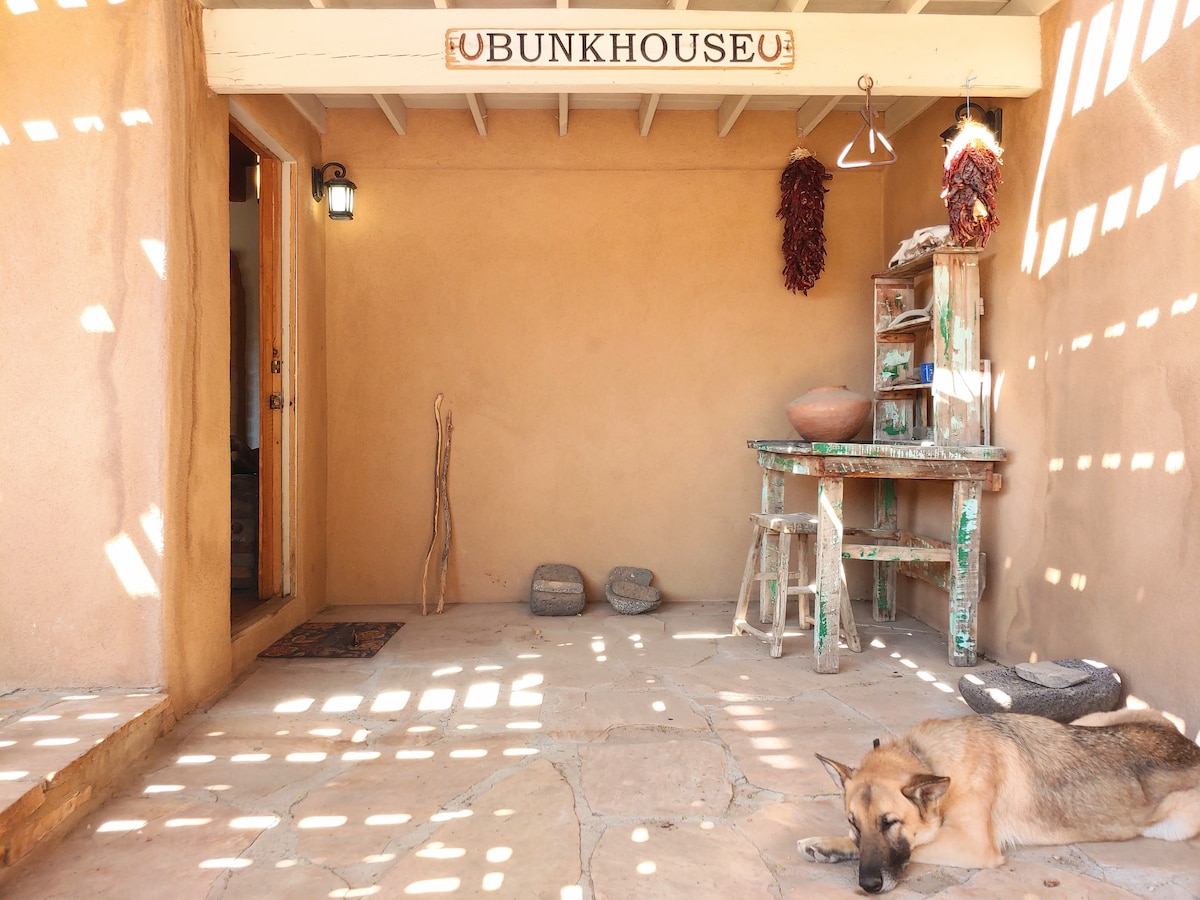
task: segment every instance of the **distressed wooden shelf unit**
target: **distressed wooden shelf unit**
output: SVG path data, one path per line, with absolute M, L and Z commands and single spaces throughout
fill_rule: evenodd
M 983 307 L 979 291 L 978 250 L 944 246 L 874 276 L 874 416 L 873 439 L 880 442 L 915 443 L 927 442 L 937 446 L 987 446 L 990 442 L 989 400 L 990 373 L 988 364 L 980 359 L 980 319 Z M 920 364 L 929 362 L 934 366 L 933 383 L 920 383 Z

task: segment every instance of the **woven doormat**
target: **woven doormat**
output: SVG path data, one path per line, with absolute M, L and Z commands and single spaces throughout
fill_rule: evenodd
M 310 622 L 299 626 L 259 654 L 259 658 L 368 658 L 374 656 L 405 623 L 347 622 Z

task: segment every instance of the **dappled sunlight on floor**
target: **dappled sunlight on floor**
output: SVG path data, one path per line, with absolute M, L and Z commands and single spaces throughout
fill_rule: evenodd
M 902 732 L 926 717 L 970 714 L 955 689 L 962 671 L 946 664 L 945 638 L 918 622 L 872 623 L 868 612 L 858 613 L 864 652 L 843 652 L 839 675 L 813 672 L 811 633 L 789 628 L 780 660 L 753 636 L 731 636 L 733 602 L 668 603 L 653 614 L 625 617 L 595 602 L 579 616 L 534 618 L 523 604 L 457 606 L 424 618 L 413 608 L 387 608 L 387 618 L 408 623 L 371 659 L 262 660 L 211 707 L 185 718 L 119 786 L 116 796 L 5 886 L 5 897 L 39 898 L 88 895 L 198 897 L 548 897 L 571 900 L 692 897 L 698 883 L 735 897 L 848 896 L 856 894 L 852 867 L 803 864 L 795 848 L 796 838 L 846 830 L 838 796 L 814 752 L 856 761 L 875 739 Z M 1107 868 L 1075 851 L 1028 861 L 1040 886 L 1052 869 L 1064 884 L 1106 887 L 1152 883 L 1124 856 Z M 1194 888 L 1200 850 L 1191 843 L 1156 856 L 1154 883 Z M 977 873 L 933 869 L 914 873 L 920 895 L 972 890 Z M 59 719 L 44 719 L 42 740 L 73 736 Z M 1024 883 L 1023 864 L 1017 861 L 996 885 Z M 918 896 L 902 885 L 892 896 Z

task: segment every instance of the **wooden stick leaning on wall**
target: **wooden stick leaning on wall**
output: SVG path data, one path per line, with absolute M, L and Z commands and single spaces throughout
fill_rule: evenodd
M 443 613 L 448 557 L 450 551 L 452 532 L 452 521 L 448 490 L 448 475 L 453 425 L 452 424 L 452 410 L 447 410 L 445 422 L 445 433 L 439 480 L 439 497 L 443 510 L 443 544 L 440 563 L 439 595 L 436 613 Z
M 427 615 L 427 585 L 429 565 L 436 544 L 438 532 L 441 506 L 441 475 L 443 468 L 444 427 L 441 415 L 442 393 L 438 393 L 435 400 L 434 407 L 435 420 L 437 431 L 437 440 L 436 457 L 434 471 L 434 503 L 431 539 L 424 562 L 422 581 L 422 616 Z

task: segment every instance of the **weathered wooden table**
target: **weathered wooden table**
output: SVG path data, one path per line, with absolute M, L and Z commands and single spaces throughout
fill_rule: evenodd
M 838 672 L 839 607 L 842 559 L 874 560 L 873 615 L 876 622 L 895 619 L 895 588 L 897 572 L 938 584 L 949 594 L 949 664 L 956 666 L 976 665 L 977 613 L 983 582 L 980 542 L 980 495 L 983 490 L 999 490 L 1001 479 L 994 466 L 1005 459 L 1005 450 L 988 446 L 955 447 L 875 443 L 864 444 L 749 440 L 763 471 L 762 513 L 783 513 L 785 474 L 818 477 L 814 631 L 815 670 L 822 673 Z M 954 482 L 949 543 L 899 530 L 895 486 L 896 479 Z M 874 527 L 846 528 L 843 522 L 843 483 L 846 478 L 875 480 Z M 868 539 L 871 543 L 845 543 L 843 533 Z

